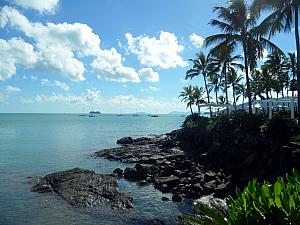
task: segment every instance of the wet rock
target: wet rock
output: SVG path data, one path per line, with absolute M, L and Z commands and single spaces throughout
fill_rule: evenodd
M 146 223 L 148 225 L 165 225 L 165 224 L 162 220 L 156 219 L 150 219 L 152 220 L 147 220 Z
M 138 182 L 138 185 L 143 186 L 148 184 L 149 183 L 145 180 L 142 180 Z
M 131 168 L 127 167 L 126 169 L 125 167 L 124 174 L 124 178 L 126 179 L 133 180 L 137 180 L 137 172 L 135 168 Z
M 134 142 L 132 137 L 124 137 L 122 138 L 118 140 L 117 139 L 117 144 L 124 145 L 132 144 Z
M 216 198 L 212 195 L 207 195 L 209 196 L 204 196 L 200 198 L 195 201 L 194 202 L 195 205 L 199 203 L 204 205 L 208 208 L 216 208 L 218 209 L 225 214 L 227 213 L 227 205 L 225 200 L 218 198 Z
M 163 201 L 169 201 L 169 198 L 164 196 L 160 199 Z
M 179 194 L 174 194 L 172 197 L 172 201 L 175 202 L 181 202 L 182 200 L 182 196 Z
M 102 204 L 107 204 L 114 208 L 131 208 L 133 200 L 128 194 L 119 192 L 117 179 L 115 176 L 109 175 L 96 174 L 95 172 L 78 168 L 75 168 L 70 170 L 58 172 L 47 175 L 40 180 L 39 183 L 32 187 L 31 191 L 36 192 L 45 192 L 54 191 L 64 199 L 70 204 L 77 207 L 83 207 L 94 206 Z
M 113 172 L 113 174 L 115 174 L 119 177 L 121 177 L 123 173 L 123 170 L 119 168 L 116 168 Z
M 136 164 L 135 167 L 137 174 L 138 178 L 141 179 L 146 179 L 148 175 L 152 175 L 152 171 L 150 166 L 148 165 L 144 166 L 146 165 Z
M 172 188 L 179 184 L 179 180 L 180 181 L 178 177 L 176 176 L 172 176 L 168 177 L 159 177 L 159 178 L 155 180 L 155 184 L 156 186 L 160 186 L 164 184 L 168 186 L 170 188 Z

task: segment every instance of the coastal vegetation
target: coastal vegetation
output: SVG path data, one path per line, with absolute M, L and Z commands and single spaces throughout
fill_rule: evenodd
M 224 212 L 215 207 L 208 207 L 200 203 L 196 205 L 198 215 L 184 215 L 183 224 L 220 224 L 224 225 L 249 224 L 299 224 L 300 219 L 299 208 L 300 181 L 298 155 L 300 151 L 299 136 L 300 106 L 295 107 L 294 102 L 300 102 L 298 91 L 300 87 L 300 46 L 298 25 L 300 2 L 295 0 L 254 0 L 250 2 L 243 0 L 231 0 L 224 6 L 217 6 L 212 10 L 217 14 L 217 18 L 210 21 L 210 25 L 220 29 L 219 33 L 208 36 L 205 40 L 205 46 L 208 50 L 196 54 L 196 59 L 190 59 L 193 68 L 187 70 L 185 79 L 192 79 L 201 75 L 203 81 L 203 87 L 193 86 L 184 87 L 179 97 L 186 103 L 192 114 L 185 119 L 178 137 L 180 148 L 188 155 L 206 168 L 213 171 L 223 171 L 231 176 L 229 191 L 230 195 L 226 199 L 228 209 Z M 290 32 L 295 29 L 296 52 L 284 53 L 270 38 L 281 32 Z M 201 107 L 209 110 L 210 118 L 201 116 Z M 281 177 L 285 173 L 294 174 L 291 176 Z M 198 108 L 198 113 L 192 110 L 194 105 Z M 256 102 L 263 102 L 267 104 L 258 106 Z M 201 90 L 200 99 L 196 90 Z M 281 102 L 276 107 L 273 102 Z M 297 114 L 298 122 L 293 116 Z

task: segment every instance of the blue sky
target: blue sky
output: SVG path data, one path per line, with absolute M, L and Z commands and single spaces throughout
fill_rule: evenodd
M 207 24 L 215 15 L 211 12 L 214 5 L 226 3 L 224 0 L 215 1 L 189 0 L 100 0 L 77 1 L 69 0 L 0 0 L 0 112 L 81 112 L 84 107 L 86 111 L 93 109 L 108 113 L 118 113 L 121 105 L 123 113 L 139 111 L 166 113 L 173 111 L 185 111 L 185 105 L 181 103 L 178 97 L 181 88 L 189 83 L 196 84 L 202 84 L 200 77 L 192 81 L 184 82 L 185 71 L 189 68 L 188 58 L 193 58 L 196 53 L 203 49 L 201 42 L 204 37 L 219 32 Z M 293 33 L 286 35 L 278 35 L 273 40 L 285 51 L 294 51 Z

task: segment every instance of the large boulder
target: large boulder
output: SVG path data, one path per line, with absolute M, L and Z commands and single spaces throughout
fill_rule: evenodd
M 122 138 L 118 140 L 117 139 L 117 144 L 124 145 L 132 144 L 134 141 L 132 137 L 124 137 Z
M 127 167 L 126 169 L 125 167 L 124 174 L 124 178 L 127 179 L 132 180 L 136 180 L 138 179 L 138 175 L 136 170 L 135 168 L 131 168 Z
M 118 182 L 116 176 L 112 175 L 97 174 L 93 171 L 86 170 L 78 168 L 75 168 L 70 170 L 53 173 L 46 176 L 40 179 L 39 183 L 32 187 L 31 191 L 36 192 L 49 192 L 54 191 L 69 203 L 74 206 L 79 207 L 83 207 L 94 206 L 102 204 L 108 204 L 114 208 L 131 208 L 133 200 L 128 194 L 119 192 L 118 186 Z

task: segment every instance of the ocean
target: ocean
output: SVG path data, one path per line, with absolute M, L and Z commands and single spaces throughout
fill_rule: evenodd
M 98 173 L 110 173 L 117 167 L 124 168 L 132 165 L 101 159 L 92 159 L 91 154 L 98 150 L 117 146 L 116 140 L 125 136 L 138 137 L 149 134 L 159 134 L 169 132 L 180 127 L 185 117 L 174 115 L 162 115 L 157 118 L 150 117 L 143 115 L 137 117 L 130 115 L 118 116 L 104 114 L 93 118 L 87 117 L 82 117 L 77 114 L 0 114 L 0 225 L 80 225 L 85 224 L 89 225 L 96 224 L 111 225 L 109 224 L 128 225 L 143 224 L 147 220 L 159 218 L 170 224 L 177 215 L 188 207 L 185 203 L 161 202 L 161 196 L 172 197 L 167 194 L 162 194 L 152 186 L 140 187 L 135 183 L 121 179 L 119 183 L 121 191 L 129 192 L 134 199 L 134 208 L 125 211 L 112 209 L 108 207 L 78 208 L 71 206 L 55 193 L 47 193 L 43 194 L 29 192 L 34 180 L 27 177 L 39 177 L 53 172 L 70 169 L 76 167 L 93 170 Z

